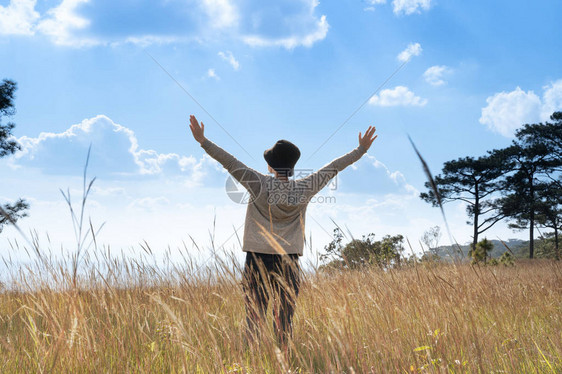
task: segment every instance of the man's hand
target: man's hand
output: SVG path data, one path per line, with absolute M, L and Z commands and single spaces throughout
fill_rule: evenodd
M 190 115 L 190 128 L 192 132 L 194 139 L 201 144 L 203 144 L 203 143 L 206 139 L 204 135 L 204 130 L 205 128 L 203 123 L 201 121 L 201 127 L 198 122 L 194 115 Z
M 370 147 L 375 139 L 376 139 L 378 135 L 374 135 L 376 128 L 373 126 L 369 126 L 369 127 L 365 133 L 365 134 L 362 138 L 361 131 L 359 134 L 359 145 L 363 146 L 363 148 L 367 151 Z

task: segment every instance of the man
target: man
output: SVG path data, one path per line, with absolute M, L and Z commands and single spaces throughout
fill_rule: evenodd
M 273 176 L 262 174 L 248 167 L 204 136 L 204 123 L 200 125 L 195 116 L 190 115 L 190 128 L 195 139 L 209 155 L 223 165 L 234 178 L 248 190 L 250 198 L 247 208 L 243 241 L 243 251 L 247 253 L 243 277 L 247 324 L 250 338 L 254 339 L 264 319 L 269 299 L 273 298 L 274 329 L 279 343 L 285 346 L 292 332 L 292 320 L 300 284 L 300 269 L 297 258 L 303 255 L 306 207 L 311 198 L 334 178 L 338 172 L 360 159 L 368 150 L 376 137 L 374 127 L 370 126 L 363 137 L 359 132 L 359 146 L 345 155 L 334 160 L 316 172 L 296 180 L 288 178 L 294 175 L 294 167 L 300 156 L 300 151 L 294 144 L 286 140 L 280 140 L 271 148 L 264 152 L 264 157 Z

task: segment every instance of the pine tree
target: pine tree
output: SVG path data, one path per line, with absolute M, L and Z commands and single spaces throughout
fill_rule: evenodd
M 15 108 L 14 103 L 15 93 L 17 86 L 15 82 L 5 78 L 0 86 L 0 158 L 13 154 L 20 149 L 19 144 L 12 138 L 12 131 L 15 125 L 12 121 L 2 125 L 2 117 L 12 117 L 15 113 Z M 8 203 L 0 206 L 0 233 L 6 224 L 10 223 L 14 223 L 20 218 L 27 216 L 28 203 L 24 199 L 19 199 L 12 204 Z

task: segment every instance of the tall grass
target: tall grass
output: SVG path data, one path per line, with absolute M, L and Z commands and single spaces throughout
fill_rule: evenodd
M 383 271 L 377 268 L 323 272 L 312 269 L 305 272 L 297 305 L 293 336 L 286 350 L 277 346 L 271 319 L 259 341 L 248 343 L 245 338 L 245 315 L 241 283 L 241 269 L 235 253 L 220 253 L 211 239 L 212 263 L 201 262 L 187 246 L 178 250 L 182 261 L 172 261 L 170 249 L 159 262 L 147 242 L 140 246 L 142 251 L 133 256 L 113 253 L 108 246 L 98 246 L 93 223 L 84 229 L 86 199 L 93 182 L 86 183 L 86 169 L 79 209 L 72 208 L 70 193 L 62 193 L 69 206 L 76 236 L 76 250 L 57 255 L 34 234 L 24 246 L 12 241 L 12 251 L 28 253 L 34 260 L 18 267 L 9 257 L 1 257 L 10 273 L 3 277 L 5 284 L 0 289 L 0 373 L 25 372 L 157 373 L 164 372 L 209 373 L 223 372 L 258 373 L 268 372 L 317 373 L 391 373 L 456 372 L 553 373 L 562 372 L 562 266 L 560 262 L 520 261 L 513 267 L 476 267 L 469 264 L 421 264 Z
M 233 256 L 217 260 L 208 271 L 200 271 L 186 255 L 184 263 L 165 266 L 147 265 L 152 262 L 115 256 L 106 248 L 83 258 L 82 269 L 76 277 L 73 267 L 47 256 L 14 274 L 0 295 L 0 372 L 185 372 L 189 373 L 240 372 L 357 372 L 535 372 L 556 373 L 562 371 L 562 266 L 559 262 L 519 261 L 515 267 L 473 267 L 467 264 L 420 265 L 387 271 L 373 269 L 324 273 L 312 271 L 306 272 L 294 322 L 294 335 L 287 352 L 276 346 L 275 334 L 269 323 L 260 343 L 247 345 L 244 339 L 245 316 L 240 279 L 241 270 Z

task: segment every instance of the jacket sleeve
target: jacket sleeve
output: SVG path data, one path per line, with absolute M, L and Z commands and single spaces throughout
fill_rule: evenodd
M 305 193 L 308 197 L 312 197 L 324 187 L 341 171 L 361 158 L 367 151 L 361 145 L 350 152 L 340 157 L 335 159 L 317 171 L 300 180 L 301 185 Z
M 255 196 L 259 194 L 262 174 L 247 166 L 232 155 L 208 139 L 206 139 L 201 145 L 208 155 L 217 161 L 241 184 L 252 194 Z

